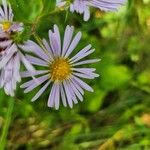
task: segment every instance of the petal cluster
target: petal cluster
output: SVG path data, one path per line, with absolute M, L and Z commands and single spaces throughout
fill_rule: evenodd
M 14 22 L 13 18 L 14 16 L 10 4 L 8 4 L 6 0 L 2 0 L 2 4 L 0 7 L 0 88 L 3 88 L 6 94 L 14 97 L 17 83 L 21 81 L 21 78 L 32 77 L 32 79 L 24 84 L 20 87 L 25 89 L 24 92 L 27 93 L 33 90 L 40 85 L 40 89 L 32 99 L 33 102 L 38 99 L 47 89 L 51 89 L 49 94 L 48 101 L 48 107 L 54 107 L 55 109 L 59 109 L 61 101 L 65 107 L 68 106 L 71 108 L 80 101 L 83 101 L 83 96 L 85 90 L 92 92 L 94 91 L 83 79 L 93 79 L 99 76 L 99 75 L 95 73 L 96 69 L 81 66 L 97 62 L 100 60 L 98 59 L 87 59 L 86 57 L 93 53 L 95 51 L 90 44 L 85 47 L 73 55 L 73 52 L 77 47 L 81 39 L 82 34 L 79 31 L 74 37 L 74 27 L 68 25 L 65 30 L 63 41 L 57 26 L 55 24 L 53 30 L 49 30 L 48 36 L 50 37 L 48 42 L 45 38 L 38 44 L 33 41 L 29 40 L 21 44 L 15 41 L 14 37 L 22 33 L 24 29 L 24 25 L 22 23 Z M 71 11 L 76 11 L 80 13 L 84 13 L 83 9 L 84 3 L 80 5 L 82 7 L 76 7 L 81 3 L 77 3 L 81 0 L 76 0 L 70 5 Z M 27 71 L 20 72 L 20 67 L 22 63 L 26 67 Z M 44 69 L 38 70 L 34 69 L 33 65 L 38 66 Z M 89 9 L 90 4 L 85 3 L 85 8 Z M 61 6 L 66 3 L 62 1 Z M 31 55 L 27 54 L 29 51 Z
M 37 65 L 45 68 L 44 70 L 40 70 L 36 71 L 34 75 L 38 77 L 25 83 L 21 87 L 25 89 L 25 93 L 32 91 L 34 89 L 40 85 L 44 85 L 33 98 L 32 101 L 37 100 L 48 87 L 49 90 L 52 85 L 48 100 L 48 107 L 54 107 L 58 110 L 61 100 L 65 108 L 67 105 L 72 108 L 74 104 L 78 104 L 78 99 L 83 102 L 84 89 L 93 93 L 93 89 L 86 83 L 81 79 L 93 79 L 99 75 L 95 73 L 95 69 L 93 68 L 82 67 L 82 65 L 87 64 L 94 63 L 100 61 L 97 59 L 90 59 L 92 60 L 87 59 L 85 60 L 83 59 L 95 51 L 91 47 L 91 44 L 85 47 L 72 57 L 72 53 L 76 48 L 81 38 L 81 32 L 78 32 L 74 37 L 73 35 L 74 31 L 74 27 L 68 25 L 65 30 L 63 42 L 61 40 L 60 33 L 58 27 L 54 24 L 54 29 L 49 31 L 49 42 L 43 39 L 42 47 L 32 41 L 27 41 L 24 45 L 23 49 L 28 49 L 33 52 L 35 56 L 31 56 L 27 55 L 27 59 L 34 65 Z M 22 77 L 29 77 L 31 76 L 30 72 L 26 71 L 21 73 Z M 54 70 L 56 66 L 56 70 Z
M 104 11 L 114 11 L 118 10 L 118 8 L 122 5 L 126 3 L 126 0 L 73 0 L 73 1 L 70 5 L 70 11 L 72 12 L 76 12 L 80 14 L 83 14 L 84 16 L 84 21 L 88 21 L 90 17 L 90 7 L 94 7 Z M 62 7 L 62 5 L 65 5 L 64 0 L 60 1 L 58 1 L 57 5 L 58 7 Z
M 14 17 L 10 4 L 6 4 L 6 0 L 2 0 L 2 5 L 0 8 L 0 88 L 4 88 L 6 94 L 9 95 L 14 96 L 14 92 L 16 88 L 17 82 L 19 82 L 21 81 L 20 70 L 20 63 L 21 61 L 27 66 L 28 70 L 33 70 L 33 68 L 31 65 L 24 56 L 20 50 L 18 46 L 13 40 L 11 37 L 12 34 L 16 34 L 17 32 L 21 32 L 23 29 L 23 25 L 24 24 L 20 23 L 13 22 L 13 15 Z

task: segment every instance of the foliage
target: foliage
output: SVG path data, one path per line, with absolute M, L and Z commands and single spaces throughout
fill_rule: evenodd
M 17 95 L 14 99 L 14 108 L 11 117 L 11 124 L 6 118 L 10 100 L 1 89 L 0 94 L 0 133 L 2 134 L 3 125 L 8 122 L 10 126 L 7 137 L 6 146 L 6 150 L 51 150 L 91 150 L 95 149 L 102 150 L 146 150 L 150 149 L 150 63 L 150 50 L 149 46 L 150 40 L 150 0 L 129 0 L 127 6 L 122 8 L 118 13 L 106 13 L 96 10 L 92 10 L 92 17 L 86 24 L 79 15 L 71 13 L 64 9 L 58 10 L 54 10 L 55 0 L 10 0 L 15 16 L 15 20 L 25 23 L 27 33 L 32 33 L 23 39 L 33 38 L 33 35 L 38 33 L 40 37 L 47 37 L 47 31 L 55 24 L 59 25 L 62 34 L 67 24 L 74 25 L 77 31 L 82 31 L 83 36 L 81 44 L 77 50 L 85 46 L 87 43 L 91 43 L 96 50 L 92 57 L 98 57 L 103 60 L 99 63 L 92 65 L 97 68 L 97 72 L 101 75 L 99 78 L 89 83 L 94 87 L 95 93 L 86 93 L 84 102 L 77 105 L 72 109 L 62 107 L 59 111 L 50 109 L 46 107 L 48 91 L 35 103 L 30 102 L 31 97 L 36 93 L 23 94 L 22 90 L 18 89 Z

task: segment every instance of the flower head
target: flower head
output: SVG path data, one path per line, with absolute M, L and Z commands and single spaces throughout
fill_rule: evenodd
M 21 81 L 20 70 L 20 62 L 22 61 L 28 70 L 33 70 L 33 68 L 21 52 L 18 46 L 14 41 L 12 38 L 12 35 L 14 35 L 23 30 L 23 25 L 24 24 L 20 23 L 13 22 L 13 13 L 10 4 L 7 5 L 7 4 L 6 0 L 2 0 L 2 5 L 0 8 L 0 88 L 4 88 L 6 94 L 9 95 L 14 96 L 14 92 L 16 88 L 16 84 Z
M 14 16 L 10 5 L 9 3 L 8 5 L 6 0 L 2 0 L 2 6 L 0 8 L 0 33 L 7 32 L 13 32 L 22 31 L 23 29 L 23 24 L 21 23 L 13 22 L 13 18 Z
M 70 11 L 72 12 L 76 12 L 80 14 L 84 14 L 84 20 L 87 21 L 89 20 L 90 16 L 90 12 L 89 7 L 94 7 L 104 11 L 114 11 L 119 10 L 117 9 L 127 1 L 125 0 L 73 0 L 73 1 L 70 5 Z M 63 2 L 64 0 L 60 1 L 58 1 L 57 4 L 58 7 L 63 7 L 61 6 L 66 4 Z
M 43 38 L 43 46 L 41 47 L 32 41 L 27 41 L 24 45 L 24 49 L 29 49 L 38 57 L 31 56 L 27 56 L 27 58 L 32 64 L 45 67 L 45 70 L 39 70 L 35 72 L 35 76 L 37 75 L 38 77 L 27 82 L 20 87 L 25 88 L 25 93 L 29 92 L 38 86 L 42 84 L 44 85 L 39 91 L 32 99 L 32 101 L 37 100 L 48 87 L 52 84 L 52 88 L 48 100 L 48 107 L 54 107 L 58 109 L 60 104 L 60 100 L 62 100 L 64 106 L 69 105 L 72 109 L 74 103 L 78 103 L 78 99 L 83 102 L 84 89 L 93 93 L 93 89 L 87 84 L 80 79 L 82 78 L 89 79 L 93 79 L 99 76 L 98 74 L 94 73 L 96 69 L 92 68 L 83 68 L 79 66 L 92 63 L 99 61 L 98 59 L 82 60 L 84 58 L 94 52 L 94 49 L 91 49 L 91 45 L 89 45 L 84 48 L 75 55 L 71 57 L 72 53 L 78 44 L 81 38 L 81 32 L 77 33 L 73 39 L 74 27 L 67 26 L 65 31 L 63 45 L 61 44 L 61 40 L 59 31 L 58 27 L 54 24 L 54 31 L 49 30 L 49 38 L 50 44 Z M 22 73 L 22 77 L 29 77 L 30 73 L 27 71 Z

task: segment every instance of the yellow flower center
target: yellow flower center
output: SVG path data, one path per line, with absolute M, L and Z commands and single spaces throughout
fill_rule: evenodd
M 11 25 L 11 23 L 6 21 L 7 22 L 4 22 L 1 24 L 3 32 L 4 31 L 8 31 L 10 29 Z
M 50 68 L 51 74 L 51 79 L 54 81 L 62 81 L 66 79 L 70 76 L 71 72 L 71 67 L 68 60 L 63 58 L 57 58 L 52 64 Z

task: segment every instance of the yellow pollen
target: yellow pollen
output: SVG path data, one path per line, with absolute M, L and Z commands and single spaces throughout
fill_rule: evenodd
M 51 75 L 51 79 L 54 81 L 62 81 L 66 79 L 70 76 L 71 72 L 71 67 L 68 60 L 63 58 L 57 58 L 52 64 L 50 68 Z
M 10 29 L 11 25 L 11 23 L 9 22 L 4 22 L 1 24 L 3 31 L 8 31 Z

